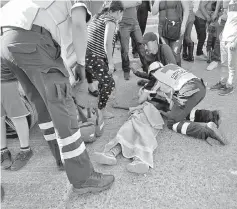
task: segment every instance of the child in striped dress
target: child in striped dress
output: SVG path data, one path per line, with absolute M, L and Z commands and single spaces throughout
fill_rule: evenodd
M 103 118 L 111 118 L 114 116 L 105 110 L 106 104 L 108 100 L 109 96 L 115 87 L 115 83 L 112 75 L 114 71 L 113 52 L 113 48 L 115 33 L 116 26 L 118 21 L 122 18 L 124 8 L 121 1 L 112 1 L 102 7 L 102 11 L 95 16 L 91 22 L 88 27 L 88 41 L 86 57 L 86 72 L 91 74 L 94 79 L 98 80 L 99 83 L 98 88 L 99 92 L 99 96 L 98 109 L 102 110 Z

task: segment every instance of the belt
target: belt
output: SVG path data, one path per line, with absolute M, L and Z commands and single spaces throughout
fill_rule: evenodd
M 52 37 L 50 32 L 43 27 L 36 25 L 33 24 L 31 29 L 29 31 L 37 32 L 38 33 L 48 35 L 51 37 Z M 5 32 L 9 31 L 14 30 L 25 30 L 22 28 L 16 27 L 12 27 L 11 26 L 7 27 L 1 27 L 1 37 Z

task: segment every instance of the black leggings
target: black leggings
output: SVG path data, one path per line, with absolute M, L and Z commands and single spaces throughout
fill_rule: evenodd
M 203 19 L 196 16 L 195 19 L 194 24 L 196 29 L 198 42 L 197 47 L 196 55 L 198 55 L 198 56 L 203 54 L 203 48 L 206 38 L 206 20 Z
M 106 105 L 110 94 L 111 94 L 115 86 L 115 84 L 114 80 L 112 76 L 108 74 L 109 69 L 108 67 L 107 60 L 103 58 L 97 56 L 92 53 L 91 51 L 87 50 L 86 57 L 86 69 L 87 81 L 89 75 L 89 81 L 93 79 L 93 78 L 97 80 L 98 80 L 99 84 L 98 87 L 99 93 L 99 97 L 98 108 L 101 109 L 105 108 Z
M 93 79 L 92 74 L 87 71 L 86 72 L 86 77 L 88 84 L 92 84 L 93 83 Z

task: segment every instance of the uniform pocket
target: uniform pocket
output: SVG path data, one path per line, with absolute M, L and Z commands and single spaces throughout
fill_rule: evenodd
M 59 58 L 61 54 L 61 48 L 56 42 L 52 40 L 50 41 L 46 39 L 42 38 L 41 37 L 40 44 L 38 45 L 51 59 L 55 60 Z
M 47 86 L 46 91 L 48 98 L 48 100 L 53 102 L 57 101 L 66 102 L 66 101 L 71 99 L 72 97 L 72 91 L 70 86 L 71 85 L 64 82 L 54 82 L 49 86 Z
M 63 116 L 65 113 L 69 118 L 70 124 L 67 124 L 72 128 L 78 128 L 77 112 L 76 107 L 74 101 L 72 97 L 72 92 L 70 84 L 62 81 L 63 82 L 56 82 L 48 83 L 46 87 L 46 91 L 47 97 L 48 102 L 52 104 L 52 106 L 63 112 Z
M 64 65 L 62 59 L 56 59 L 61 56 L 60 55 L 60 49 L 56 49 L 58 48 L 50 45 L 52 44 L 47 44 L 46 42 L 41 44 L 41 46 L 35 43 L 13 43 L 8 45 L 8 48 L 11 53 L 13 58 L 17 65 L 25 71 L 35 70 L 40 71 L 46 73 L 51 69 L 54 68 L 58 69 L 65 77 L 69 77 L 69 74 Z
M 8 45 L 8 49 L 11 53 L 12 54 L 13 60 L 16 64 L 17 65 L 25 71 L 32 70 L 38 70 L 44 68 L 45 62 L 41 55 L 38 51 L 37 48 L 37 44 L 33 43 L 13 43 Z
M 29 43 L 15 43 L 13 44 L 9 44 L 8 48 L 10 52 L 14 53 L 29 54 L 35 52 L 36 52 L 36 50 L 37 44 Z

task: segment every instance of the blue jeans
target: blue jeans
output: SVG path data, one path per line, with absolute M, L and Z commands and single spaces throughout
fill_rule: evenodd
M 148 11 L 149 9 L 147 5 L 147 2 L 146 1 L 142 1 L 142 4 L 137 7 L 137 17 L 139 24 L 142 34 L 143 35 L 145 31 L 147 22 L 148 15 Z M 132 52 L 133 54 L 137 53 L 136 45 L 134 41 L 132 39 L 132 49 L 133 47 Z
M 145 47 L 143 43 L 143 38 L 140 27 L 138 24 L 131 25 L 131 24 L 122 23 L 119 27 L 119 33 L 121 45 L 121 52 L 122 64 L 122 68 L 124 72 L 130 72 L 130 68 L 129 51 L 129 43 L 130 35 L 132 39 L 135 42 L 141 62 L 143 66 L 144 71 L 148 72 L 148 66 L 147 62 L 145 58 Z
M 222 24 L 218 24 L 217 31 L 217 35 L 214 46 L 213 55 L 212 59 L 215 60 L 219 61 L 221 56 L 220 53 L 221 55 L 220 48 L 220 39 L 219 37 L 222 32 L 224 28 L 225 22 L 220 23 Z
M 198 55 L 198 56 L 203 54 L 203 48 L 206 38 L 206 20 L 203 19 L 196 16 L 195 15 L 195 19 L 194 24 L 196 29 L 198 42 L 197 47 L 196 55 Z

